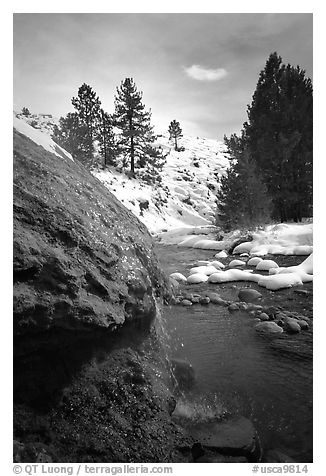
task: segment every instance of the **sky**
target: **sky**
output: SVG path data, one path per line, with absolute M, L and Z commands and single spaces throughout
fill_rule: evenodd
M 99 96 L 103 107 L 109 113 L 113 112 L 116 87 L 127 77 L 132 77 L 143 96 L 145 107 L 152 110 L 152 122 L 158 132 L 166 132 L 172 119 L 179 121 L 184 134 L 222 140 L 224 135 L 240 131 L 261 71 L 270 53 L 277 51 L 285 63 L 301 67 L 312 80 L 312 44 L 313 38 L 312 13 L 248 13 L 238 14 L 206 13 L 155 14 L 149 13 L 104 13 L 100 14 L 62 13 L 20 13 L 14 15 L 14 108 L 19 110 L 24 106 L 36 113 L 49 113 L 59 117 L 74 110 L 70 99 L 77 95 L 78 89 L 84 82 L 90 85 Z

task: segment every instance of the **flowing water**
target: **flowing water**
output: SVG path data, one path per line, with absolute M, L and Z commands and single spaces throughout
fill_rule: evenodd
M 253 318 L 243 311 L 231 313 L 226 308 L 210 304 L 206 306 L 195 305 L 191 307 L 175 306 L 165 307 L 163 311 L 166 329 L 170 337 L 170 356 L 184 359 L 193 365 L 196 376 L 196 386 L 184 396 L 179 409 L 185 415 L 193 413 L 197 417 L 204 418 L 211 415 L 221 415 L 225 412 L 238 413 L 251 419 L 259 434 L 263 449 L 278 449 L 299 462 L 312 462 L 312 331 L 306 331 L 299 335 L 287 336 L 283 335 L 277 339 L 289 352 L 281 352 L 275 344 L 275 339 L 264 337 L 255 332 Z M 157 250 L 163 267 L 167 273 L 178 271 L 186 274 L 186 270 L 198 259 L 211 259 L 214 254 L 210 251 L 178 248 L 174 246 L 158 246 Z M 236 300 L 237 288 L 231 283 L 222 288 L 210 287 L 210 291 L 219 291 L 225 299 Z M 188 288 L 190 292 L 199 292 L 205 290 L 210 285 L 202 284 Z M 236 283 L 240 288 L 243 283 Z

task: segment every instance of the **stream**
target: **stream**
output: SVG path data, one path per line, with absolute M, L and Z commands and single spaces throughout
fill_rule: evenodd
M 298 462 L 312 462 L 312 330 L 280 339 L 289 347 L 290 352 L 281 352 L 272 345 L 272 339 L 261 336 L 255 331 L 253 319 L 244 311 L 230 313 L 227 308 L 211 304 L 205 306 L 198 304 L 190 307 L 173 305 L 163 307 L 164 324 L 169 338 L 169 349 L 170 357 L 186 360 L 194 367 L 196 379 L 195 386 L 184 395 L 183 402 L 178 402 L 186 416 L 205 419 L 211 415 L 222 415 L 226 412 L 240 414 L 250 419 L 258 432 L 263 450 L 277 449 Z M 186 275 L 192 265 L 198 260 L 211 260 L 215 252 L 211 251 L 177 247 L 173 245 L 165 246 L 158 244 L 157 251 L 162 267 L 167 274 L 177 271 Z M 200 292 L 208 289 L 220 293 L 224 299 L 237 300 L 237 291 L 247 283 L 228 283 L 221 285 L 205 284 L 187 286 L 190 292 Z M 269 292 L 269 299 L 273 299 L 273 295 Z M 293 353 L 293 348 L 301 350 Z

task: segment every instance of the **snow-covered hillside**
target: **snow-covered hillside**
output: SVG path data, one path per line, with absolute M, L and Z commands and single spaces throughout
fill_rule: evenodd
M 119 172 L 114 168 L 93 170 L 93 174 L 129 209 L 133 212 L 162 243 L 175 244 L 185 247 L 216 250 L 223 252 L 230 247 L 231 243 L 242 234 L 237 230 L 223 236 L 223 240 L 217 241 L 218 230 L 214 225 L 216 206 L 216 193 L 218 186 L 218 178 L 224 174 L 229 164 L 223 143 L 208 139 L 184 137 L 178 145 L 184 147 L 184 151 L 176 153 L 167 135 L 160 135 L 156 141 L 168 158 L 162 172 L 162 184 L 150 185 Z M 252 233 L 253 240 L 236 247 L 233 254 L 247 253 L 251 255 L 262 256 L 269 254 L 300 255 L 308 255 L 312 253 L 313 227 L 311 222 L 299 224 L 274 224 Z M 73 160 L 70 154 L 56 144 L 50 137 L 56 121 L 48 115 L 18 116 L 14 113 L 14 127 L 39 145 L 61 157 L 67 157 Z M 29 123 L 33 122 L 33 128 Z
M 146 225 L 151 232 L 155 233 L 180 227 L 200 226 L 211 227 L 214 223 L 216 207 L 216 192 L 218 185 L 217 178 L 224 174 L 228 164 L 224 145 L 217 141 L 206 139 L 185 137 L 179 144 L 186 149 L 182 152 L 173 151 L 173 146 L 166 135 L 161 135 L 156 142 L 167 156 L 167 161 L 162 172 L 162 184 L 152 186 L 117 172 L 113 167 L 108 170 L 99 170 L 93 172 L 123 204 L 139 217 Z
M 215 219 L 216 205 L 216 191 L 218 187 L 218 178 L 224 174 L 229 162 L 226 157 L 226 150 L 223 143 L 214 140 L 202 138 L 183 137 L 179 142 L 179 147 L 184 147 L 184 152 L 176 152 L 173 147 L 173 143 L 168 139 L 168 135 L 160 135 L 156 143 L 168 157 L 162 173 L 162 183 L 158 185 L 149 185 L 135 178 L 130 178 L 124 173 L 120 173 L 114 168 L 93 170 L 93 174 L 129 209 L 144 223 L 152 234 L 181 227 L 203 227 L 202 232 L 212 231 Z M 25 133 L 40 145 L 42 136 L 46 149 L 56 153 L 53 149 L 59 147 L 50 138 L 54 125 L 58 123 L 57 119 L 48 114 L 34 114 L 27 116 L 15 113 L 14 118 L 14 125 L 20 132 Z

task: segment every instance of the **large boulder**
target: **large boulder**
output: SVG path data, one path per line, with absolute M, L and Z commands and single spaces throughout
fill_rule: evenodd
M 166 282 L 161 273 L 153 249 L 152 240 L 145 226 L 130 212 L 95 178 L 81 165 L 68 159 L 58 158 L 16 131 L 14 137 L 14 333 L 18 335 L 56 328 L 76 329 L 115 328 L 128 320 L 150 318 L 155 315 L 154 295 L 162 296 L 167 290 Z
M 182 433 L 170 419 L 175 404 L 169 388 L 170 370 L 162 351 L 155 319 L 157 312 L 156 300 L 169 296 L 169 287 L 159 268 L 153 249 L 152 239 L 144 226 L 95 178 L 81 165 L 65 157 L 60 158 L 37 145 L 25 136 L 14 131 L 14 439 L 14 459 L 18 462 L 91 462 L 166 461 L 175 449 Z

